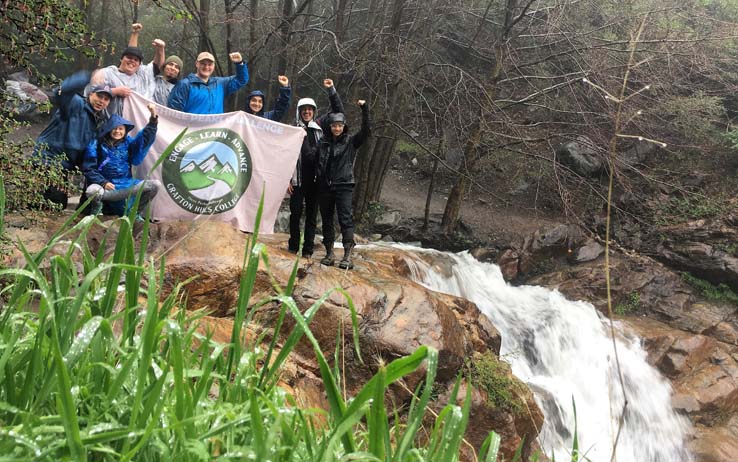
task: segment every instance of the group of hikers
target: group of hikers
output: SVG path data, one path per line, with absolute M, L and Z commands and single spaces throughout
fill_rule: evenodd
M 214 77 L 215 57 L 205 50 L 196 57 L 195 72 L 180 78 L 184 60 L 175 55 L 165 57 L 165 42 L 159 39 L 153 41 L 154 59 L 145 65 L 143 51 L 138 46 L 138 37 L 143 25 L 136 23 L 132 27 L 128 46 L 122 51 L 119 64 L 101 68 L 92 73 L 80 72 L 68 77 L 54 93 L 53 101 L 57 108 L 49 124 L 38 137 L 35 150 L 39 168 L 56 161 L 67 171 L 82 170 L 86 182 L 81 204 L 90 198 L 90 212 L 122 216 L 129 208 L 140 190 L 139 210 L 143 210 L 162 187 L 157 180 L 134 179 L 131 168 L 142 162 L 156 137 L 158 117 L 155 104 L 148 104 L 149 123 L 133 137 L 128 134 L 135 126 L 121 115 L 125 99 L 135 92 L 161 105 L 183 112 L 197 114 L 219 114 L 224 112 L 225 98 L 235 93 L 249 82 L 248 68 L 239 52 L 230 53 L 229 57 L 235 66 L 235 74 L 227 77 Z M 296 254 L 300 248 L 300 222 L 304 211 L 305 221 L 302 257 L 312 258 L 318 209 L 321 213 L 323 238 L 326 253 L 321 263 L 328 266 L 335 265 L 334 244 L 335 239 L 334 216 L 338 217 L 344 252 L 338 266 L 343 269 L 353 268 L 352 250 L 355 245 L 352 200 L 354 184 L 353 166 L 357 151 L 370 135 L 370 117 L 365 100 L 356 101 L 362 113 L 361 129 L 350 136 L 343 104 L 331 79 L 324 79 L 323 84 L 330 102 L 330 111 L 317 118 L 318 106 L 312 97 L 298 100 L 295 124 L 306 130 L 296 167 L 287 191 L 290 196 L 290 226 L 289 251 Z M 279 75 L 279 96 L 273 109 L 265 112 L 265 94 L 257 89 L 247 96 L 244 112 L 279 122 L 290 106 L 292 92 L 287 76 Z M 68 202 L 67 191 L 50 186 L 44 193 L 45 199 L 64 208 Z

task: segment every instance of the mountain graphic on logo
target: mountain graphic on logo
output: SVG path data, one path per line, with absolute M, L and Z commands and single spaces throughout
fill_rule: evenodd
M 197 190 L 210 187 L 218 181 L 223 181 L 231 188 L 236 184 L 237 176 L 229 162 L 223 165 L 215 154 L 212 154 L 204 160 L 199 162 L 193 161 L 188 162 L 184 167 L 180 168 L 180 177 L 185 186 L 191 191 Z

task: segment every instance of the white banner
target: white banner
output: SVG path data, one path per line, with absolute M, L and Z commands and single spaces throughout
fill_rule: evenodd
M 163 186 L 152 203 L 152 219 L 157 220 L 194 220 L 211 219 L 228 222 L 242 231 L 252 232 L 262 192 L 264 193 L 264 206 L 260 228 L 260 233 L 271 234 L 281 202 L 284 197 L 297 160 L 305 133 L 302 128 L 289 126 L 241 112 L 211 115 L 187 114 L 156 104 L 159 116 L 157 136 L 143 163 L 135 170 L 138 178 L 158 179 Z M 133 92 L 124 103 L 123 117 L 133 122 L 136 128 L 132 134 L 141 129 L 148 123 L 149 113 L 147 105 L 152 102 Z M 161 154 L 185 127 L 189 130 L 155 171 L 149 173 Z

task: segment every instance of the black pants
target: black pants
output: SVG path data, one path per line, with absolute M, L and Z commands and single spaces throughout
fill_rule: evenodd
M 354 228 L 352 206 L 353 186 L 321 187 L 319 193 L 320 210 L 321 214 L 323 231 L 323 243 L 327 245 L 332 245 L 335 240 L 335 233 L 333 216 L 336 212 L 341 231 L 343 244 L 354 244 Z
M 314 183 L 306 183 L 301 186 L 295 187 L 290 197 L 290 237 L 288 243 L 289 249 L 294 252 L 299 251 L 300 237 L 300 222 L 304 207 L 305 213 L 305 222 L 303 252 L 304 255 L 312 255 L 314 248 L 314 241 L 317 224 L 318 200 L 317 185 Z

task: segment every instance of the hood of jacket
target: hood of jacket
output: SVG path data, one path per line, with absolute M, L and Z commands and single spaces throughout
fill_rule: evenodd
M 265 99 L 265 95 L 262 91 L 258 90 L 254 90 L 247 96 L 246 103 L 246 108 L 245 112 L 255 115 L 260 116 L 264 113 Z M 252 98 L 257 96 L 261 97 L 263 102 L 262 108 L 259 112 L 255 113 L 251 110 L 250 106 L 250 102 Z
M 117 114 L 113 114 L 103 126 L 98 139 L 105 139 L 114 128 L 123 125 L 126 131 L 126 135 L 134 128 L 134 124 Z

